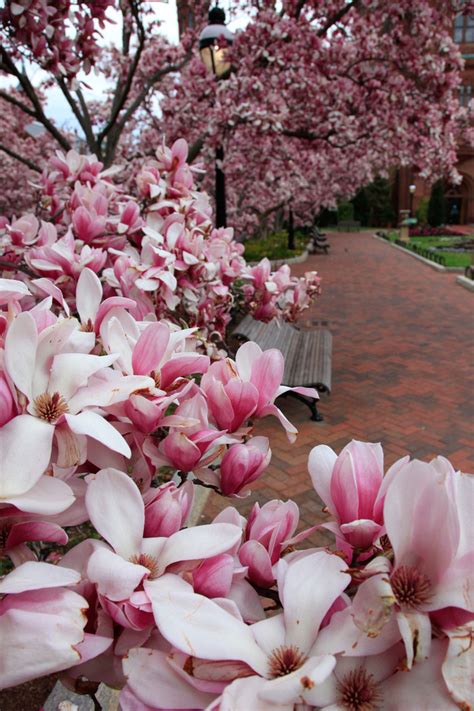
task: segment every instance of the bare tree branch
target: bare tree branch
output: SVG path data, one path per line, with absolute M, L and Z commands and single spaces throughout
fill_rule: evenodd
M 15 76 L 18 80 L 23 90 L 29 99 L 34 109 L 34 116 L 38 121 L 42 123 L 47 130 L 65 150 L 71 150 L 71 143 L 65 137 L 47 117 L 44 112 L 41 102 L 27 74 L 20 71 L 16 66 L 4 47 L 0 47 L 2 59 L 2 63 L 7 72 Z M 28 111 L 28 115 L 32 115 Z
M 4 145 L 5 144 L 0 144 L 0 150 L 4 152 L 11 157 L 17 160 L 27 166 L 34 171 L 38 173 L 42 173 L 42 169 L 35 163 L 27 158 L 22 156 L 10 148 Z
M 317 31 L 317 36 L 322 37 L 326 34 L 329 29 L 343 18 L 347 14 L 354 8 L 356 8 L 361 5 L 361 0 L 352 0 L 352 1 L 342 6 L 340 10 L 335 14 L 328 18 L 324 25 Z
M 0 98 L 1 98 L 15 106 L 25 113 L 36 119 L 36 112 L 25 104 L 3 90 L 0 90 Z
M 106 135 L 110 132 L 114 125 L 116 120 L 124 106 L 129 95 L 144 47 L 146 35 L 145 31 L 139 10 L 134 0 L 130 0 L 130 7 L 137 26 L 138 44 L 136 51 L 128 71 L 126 81 L 122 82 L 118 78 L 110 117 L 107 123 L 98 136 L 98 142 L 101 144 Z M 125 56 L 128 55 L 130 43 L 130 33 L 124 30 L 123 41 L 123 52 Z

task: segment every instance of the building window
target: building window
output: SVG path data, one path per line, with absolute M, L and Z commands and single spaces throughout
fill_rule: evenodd
M 468 108 L 473 97 L 473 89 L 472 85 L 463 85 L 459 87 L 459 99 L 461 106 Z
M 455 42 L 459 44 L 466 43 L 474 43 L 474 15 L 458 15 L 455 21 L 454 36 Z

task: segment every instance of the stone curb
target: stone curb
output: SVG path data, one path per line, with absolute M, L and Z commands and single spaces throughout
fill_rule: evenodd
M 459 276 L 456 278 L 456 282 L 460 285 L 466 289 L 471 291 L 474 292 L 474 281 L 464 276 Z
M 418 254 L 410 250 L 400 246 L 375 234 L 374 233 L 373 237 L 410 256 L 413 257 L 429 266 L 433 269 L 440 272 L 457 273 L 463 272 L 465 268 L 459 267 L 446 267 L 437 263 Z

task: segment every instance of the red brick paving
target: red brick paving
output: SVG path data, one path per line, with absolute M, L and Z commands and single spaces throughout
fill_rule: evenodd
M 474 295 L 456 284 L 454 273 L 441 273 L 366 233 L 330 235 L 330 255 L 314 256 L 293 270 L 299 275 L 310 269 L 318 269 L 323 281 L 323 293 L 318 302 L 300 321 L 302 327 L 328 327 L 333 335 L 333 371 L 332 394 L 321 398 L 320 409 L 325 419 L 321 424 L 308 420 L 308 408 L 291 398 L 280 400 L 280 406 L 299 431 L 298 441 L 290 446 L 276 419 L 268 417 L 257 425 L 254 433 L 269 436 L 273 453 L 272 462 L 266 475 L 254 484 L 252 495 L 246 499 L 227 500 L 212 493 L 202 517 L 207 521 L 231 502 L 246 516 L 255 501 L 293 498 L 300 507 L 302 524 L 311 525 L 324 519 L 319 501 L 312 488 L 306 467 L 309 450 L 318 443 L 328 444 L 338 452 L 351 438 L 382 443 L 387 467 L 406 453 L 426 461 L 440 453 L 448 457 L 456 468 L 474 473 L 473 431 L 474 369 L 473 357 Z

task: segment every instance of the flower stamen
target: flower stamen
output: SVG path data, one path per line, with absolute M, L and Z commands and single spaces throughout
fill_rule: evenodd
M 56 422 L 61 416 L 69 411 L 68 405 L 63 397 L 59 392 L 49 393 L 45 392 L 38 396 L 34 401 L 34 407 L 38 417 L 50 423 Z
M 346 674 L 338 685 L 338 704 L 349 711 L 375 711 L 380 708 L 382 697 L 377 684 L 374 680 L 372 674 L 368 674 L 364 668 L 361 667 Z
M 400 566 L 393 574 L 390 580 L 393 592 L 399 605 L 406 608 L 416 608 L 430 600 L 431 580 L 423 573 L 418 571 L 415 567 L 407 566 Z
M 306 654 L 305 656 L 296 645 L 286 646 L 282 645 L 272 651 L 272 653 L 269 658 L 269 674 L 270 678 L 276 678 L 287 675 L 298 669 L 304 664 L 307 659 Z

